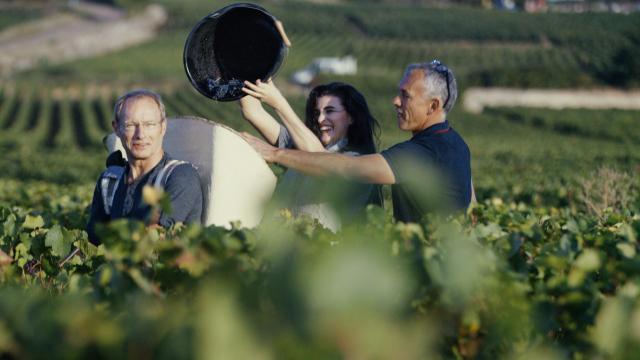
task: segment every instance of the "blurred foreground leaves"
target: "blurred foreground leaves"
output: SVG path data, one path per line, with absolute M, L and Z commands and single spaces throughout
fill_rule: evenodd
M 89 243 L 85 232 L 38 211 L 0 204 L 0 353 L 13 358 L 255 358 L 259 359 L 292 358 L 537 358 L 632 357 L 640 348 L 640 261 L 637 257 L 640 218 L 635 208 L 606 212 L 602 217 L 560 208 L 533 207 L 491 199 L 454 218 L 442 219 L 432 216 L 417 224 L 394 223 L 386 211 L 372 206 L 362 221 L 347 225 L 336 235 L 308 218 L 293 218 L 285 211 L 250 231 L 237 224 L 229 228 L 178 225 L 169 230 L 145 227 L 142 223 L 120 220 L 99 229 L 105 242 L 97 248 Z M 66 258 L 75 247 L 82 253 Z

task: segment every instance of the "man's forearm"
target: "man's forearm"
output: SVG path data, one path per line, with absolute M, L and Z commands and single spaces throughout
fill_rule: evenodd
M 349 177 L 354 177 L 346 171 L 343 162 L 348 162 L 350 157 L 346 155 L 333 153 L 321 152 L 309 152 L 290 149 L 275 149 L 274 162 L 310 175 L 319 176 L 340 175 L 338 176 Z
M 317 176 L 328 176 L 335 175 L 345 178 L 369 183 L 386 184 L 394 184 L 395 178 L 386 161 L 381 155 L 376 154 L 357 156 L 351 156 L 337 153 L 319 152 L 310 152 L 288 149 L 275 149 L 273 161 L 286 167 L 295 169 L 306 174 Z
M 342 154 L 323 152 L 309 152 L 287 149 L 280 149 L 270 145 L 250 134 L 243 133 L 242 137 L 268 162 L 277 163 L 313 176 L 324 176 L 335 175 L 368 183 L 383 184 L 395 184 L 395 175 L 384 157 L 379 154 L 371 154 L 359 156 L 350 156 Z

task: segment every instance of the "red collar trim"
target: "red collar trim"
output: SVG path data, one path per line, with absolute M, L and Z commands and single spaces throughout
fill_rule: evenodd
M 451 129 L 451 127 L 447 127 L 447 128 L 439 130 L 432 132 L 432 134 L 440 134 L 449 132 Z

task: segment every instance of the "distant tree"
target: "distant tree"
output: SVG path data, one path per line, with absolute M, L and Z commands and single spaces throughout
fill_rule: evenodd
M 633 32 L 627 34 L 628 42 L 619 48 L 613 57 L 612 66 L 603 74 L 604 80 L 611 84 L 611 85 L 625 87 L 640 86 L 640 31 L 636 30 Z

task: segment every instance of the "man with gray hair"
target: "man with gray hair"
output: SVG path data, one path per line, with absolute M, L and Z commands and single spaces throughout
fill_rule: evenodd
M 168 227 L 178 222 L 201 222 L 203 196 L 199 177 L 195 168 L 187 162 L 173 159 L 163 149 L 163 139 L 167 129 L 167 123 L 164 105 L 159 95 L 149 90 L 141 89 L 128 92 L 117 100 L 114 110 L 113 130 L 120 140 L 126 153 L 127 161 L 121 164 L 110 162 L 109 167 L 100 175 L 94 193 L 89 222 L 87 228 L 90 241 L 97 245 L 100 241 L 95 232 L 95 223 L 105 223 L 111 220 L 122 218 L 131 218 L 143 221 L 152 226 L 157 225 Z M 169 196 L 171 203 L 171 213 L 152 214 L 150 205 L 142 200 L 143 189 L 146 184 L 162 188 Z
M 408 66 L 399 85 L 399 94 L 392 100 L 396 110 L 398 127 L 413 134 L 411 139 L 395 145 L 379 154 L 364 155 L 356 157 L 330 153 L 312 153 L 295 150 L 276 148 L 248 134 L 243 135 L 267 162 L 274 162 L 312 175 L 323 176 L 334 174 L 370 183 L 392 184 L 393 209 L 396 220 L 404 222 L 418 222 L 428 211 L 445 209 L 447 211 L 464 209 L 470 204 L 473 194 L 471 179 L 470 152 L 462 137 L 450 127 L 447 116 L 457 100 L 457 85 L 453 72 L 440 62 L 436 60 L 429 63 L 413 64 Z

